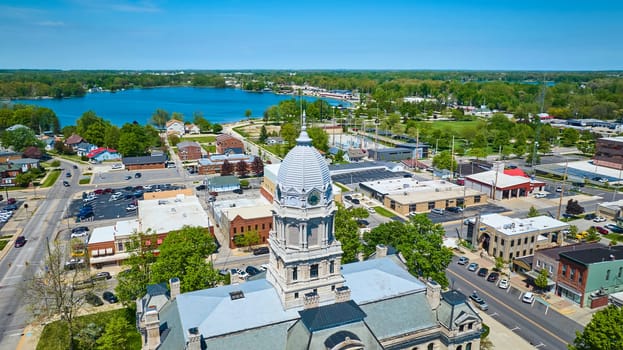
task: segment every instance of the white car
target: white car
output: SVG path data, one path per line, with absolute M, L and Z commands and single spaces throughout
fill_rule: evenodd
M 111 196 L 111 200 L 116 201 L 114 200 L 118 200 L 122 198 L 123 198 L 124 194 L 121 192 L 116 192 Z
M 123 167 L 124 166 L 120 163 L 116 163 L 112 165 L 112 169 L 122 169 Z
M 547 195 L 545 193 L 539 192 L 534 194 L 535 198 L 545 198 Z
M 70 234 L 71 238 L 78 238 L 85 237 L 89 236 L 89 232 L 87 231 L 83 231 L 81 232 L 72 233 L 71 236 Z
M 604 222 L 607 220 L 604 217 L 598 216 L 594 218 L 593 221 L 598 223 L 600 222 Z
M 502 279 L 501 279 L 498 285 L 499 288 L 503 289 L 507 289 L 509 286 L 509 280 L 505 278 L 504 278 Z
M 528 303 L 531 304 L 534 302 L 535 298 L 534 294 L 531 292 L 525 292 L 522 298 L 522 300 L 524 303 Z
M 87 203 L 95 200 L 98 197 L 95 195 L 91 195 L 91 194 L 89 195 L 85 198 L 83 200 L 84 203 Z

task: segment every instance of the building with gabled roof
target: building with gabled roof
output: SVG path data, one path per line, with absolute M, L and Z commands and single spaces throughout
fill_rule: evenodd
M 236 138 L 231 135 L 225 134 L 221 134 L 216 137 L 216 153 L 222 154 L 226 153 L 230 149 L 244 149 L 244 143 L 240 140 Z
M 99 147 L 92 150 L 85 156 L 90 159 L 88 160 L 93 160 L 99 162 L 110 160 L 117 160 L 121 159 L 121 155 L 115 149 L 104 147 Z
M 175 119 L 172 119 L 167 121 L 165 127 L 167 135 L 174 135 L 181 136 L 185 134 L 185 127 L 183 122 Z
M 329 170 L 325 160 L 312 146 L 304 123 L 296 145 L 281 163 L 272 205 L 274 226 L 269 235 L 269 264 L 264 276 L 244 283 L 181 293 L 179 279 L 170 279 L 170 300 L 163 305 L 137 304 L 137 315 L 145 349 L 239 349 L 251 347 L 255 349 L 414 349 L 479 349 L 482 320 L 461 292 L 441 293 L 441 286 L 433 281 L 424 282 L 417 279 L 394 257 L 385 256 L 381 248 L 376 259 L 341 265 L 342 246 L 334 237 L 334 222 L 336 211 Z

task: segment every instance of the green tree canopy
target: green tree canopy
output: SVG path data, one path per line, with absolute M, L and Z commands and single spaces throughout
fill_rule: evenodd
M 582 332 L 576 331 L 576 338 L 573 344 L 568 346 L 570 350 L 618 350 L 622 348 L 623 340 L 623 309 L 612 305 L 599 311 L 594 314 L 591 320 Z
M 34 146 L 39 148 L 43 148 L 43 143 L 39 140 L 37 138 L 34 131 L 27 127 L 22 127 L 12 130 L 5 130 L 2 134 L 1 138 L 2 144 L 5 148 L 12 147 L 16 151 L 23 151 L 26 147 Z
M 458 166 L 456 159 L 452 157 L 450 151 L 443 151 L 438 154 L 434 156 L 432 165 L 439 169 L 456 170 Z
M 533 206 L 531 206 L 527 215 L 527 217 L 535 217 L 540 215 L 537 209 Z
M 356 210 L 359 209 L 366 211 L 361 208 L 352 208 L 346 209 L 340 204 L 338 204 L 338 209 L 335 216 L 335 238 L 340 241 L 343 250 L 342 263 L 347 263 L 357 261 L 359 253 L 363 251 L 363 247 L 359 238 L 359 227 L 356 220 L 362 217 L 361 215 L 368 215 L 367 212 L 365 214 Z
M 177 231 L 169 232 L 167 236 L 159 248 L 160 253 L 151 270 L 151 283 L 158 283 L 165 282 L 174 277 L 178 277 L 181 282 L 181 291 L 185 292 L 197 290 L 215 286 L 219 279 L 218 272 L 213 269 L 211 263 L 206 262 L 206 258 L 215 251 L 216 246 L 210 233 L 204 228 L 186 226 Z
M 132 331 L 132 327 L 123 315 L 116 315 L 108 321 L 102 335 L 98 338 L 96 342 L 98 350 L 122 350 L 129 349 L 128 344 L 127 334 Z
M 156 127 L 159 129 L 164 129 L 166 125 L 167 121 L 171 119 L 170 113 L 165 110 L 161 109 L 157 109 L 152 115 L 150 122 Z
M 308 129 L 307 128 L 307 132 L 312 141 L 312 145 L 316 148 L 326 153 L 329 148 L 329 138 L 327 132 L 321 128 L 313 127 Z
M 452 258 L 452 252 L 442 245 L 445 231 L 441 225 L 432 223 L 425 214 L 420 214 L 412 217 L 410 221 L 404 223 L 393 221 L 381 225 L 364 234 L 364 239 L 367 243 L 365 253 L 370 254 L 378 244 L 392 245 L 403 255 L 407 262 L 407 267 L 412 274 L 426 278 L 431 278 L 444 287 L 449 286 L 445 271 Z
M 129 257 L 123 262 L 123 266 L 128 268 L 117 276 L 118 283 L 115 289 L 115 291 L 119 299 L 126 307 L 135 308 L 135 300 L 145 295 L 147 285 L 150 280 L 151 272 L 151 265 L 156 259 L 154 252 L 155 246 L 146 242 L 155 242 L 158 237 L 150 232 L 145 233 L 137 232 L 130 237 L 130 241 L 125 245 L 125 250 L 130 253 Z

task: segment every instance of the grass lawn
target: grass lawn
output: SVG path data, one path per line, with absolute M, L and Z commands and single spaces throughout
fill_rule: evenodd
M 109 320 L 118 315 L 124 316 L 129 323 L 131 331 L 126 334 L 127 341 L 126 349 L 141 349 L 142 340 L 140 335 L 134 326 L 135 324 L 135 314 L 128 309 L 120 309 L 116 310 L 103 312 L 82 316 L 75 319 L 76 328 L 80 329 L 93 322 L 104 329 Z M 55 321 L 45 326 L 36 349 L 39 350 L 64 350 L 69 348 L 69 334 L 65 324 L 60 321 Z M 75 350 L 81 350 L 77 345 Z
M 333 183 L 343 191 L 341 192 L 346 192 L 350 191 L 350 189 L 343 185 L 338 183 Z
M 49 171 L 47 177 L 46 176 L 43 182 L 42 182 L 40 187 L 44 188 L 52 186 L 57 180 L 61 173 L 61 169 L 57 169 Z
M 9 240 L 2 239 L 1 241 L 0 239 L 0 251 L 8 244 Z
M 84 177 L 79 180 L 79 184 L 89 184 L 90 182 L 91 177 L 89 176 L 85 177 Z
M 395 214 L 381 206 L 377 206 L 372 208 L 380 215 L 390 218 L 397 216 Z
M 249 135 L 245 130 L 246 125 L 241 127 L 237 127 L 233 128 L 237 133 L 246 138 L 250 137 L 249 136 Z
M 216 141 L 216 136 L 185 136 L 180 140 L 183 141 L 194 141 L 200 143 L 211 143 Z
M 203 149 L 210 153 L 216 153 L 216 146 L 214 145 L 202 145 Z
M 450 129 L 453 133 L 457 133 L 461 130 L 467 126 L 477 126 L 480 121 L 432 121 L 430 122 L 419 122 L 422 124 L 428 124 L 431 128 L 436 129 Z
M 623 241 L 623 236 L 620 234 L 613 233 L 609 233 L 609 234 L 602 236 L 612 241 L 619 242 L 619 241 Z

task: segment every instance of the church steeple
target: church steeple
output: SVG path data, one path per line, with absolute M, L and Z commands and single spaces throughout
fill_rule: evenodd
M 312 145 L 305 126 L 305 115 L 303 111 L 301 132 L 297 140 L 297 144 L 288 154 L 280 166 L 274 200 L 273 229 L 270 233 L 269 240 L 271 253 L 267 279 L 274 287 L 280 296 L 284 308 L 298 307 L 303 305 L 306 298 L 313 298 L 321 303 L 334 300 L 335 290 L 343 285 L 344 279 L 340 272 L 342 251 L 340 242 L 334 238 L 334 223 L 336 208 L 333 198 L 331 179 L 326 161 Z

